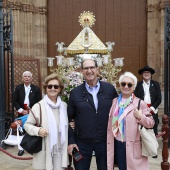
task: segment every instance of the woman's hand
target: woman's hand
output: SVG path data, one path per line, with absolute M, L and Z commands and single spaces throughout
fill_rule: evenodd
M 142 116 L 142 110 L 140 108 L 139 110 L 138 109 L 134 110 L 134 114 L 133 112 L 134 117 L 140 120 L 141 120 Z
M 38 135 L 42 137 L 46 137 L 48 133 L 48 131 L 44 128 L 40 128 L 38 134 Z

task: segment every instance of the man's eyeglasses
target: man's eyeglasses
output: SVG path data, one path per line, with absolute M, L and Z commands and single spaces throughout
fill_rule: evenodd
M 122 82 L 120 83 L 122 87 L 125 87 L 127 84 L 128 88 L 130 88 L 134 85 L 131 83 Z
M 84 67 L 83 70 L 88 71 L 89 69 L 92 70 L 93 70 L 97 67 L 93 66 L 90 66 L 92 67 Z
M 61 86 L 57 85 L 50 85 L 52 84 L 48 85 L 47 86 L 48 89 L 52 89 L 53 86 L 55 90 L 56 89 L 57 89 Z

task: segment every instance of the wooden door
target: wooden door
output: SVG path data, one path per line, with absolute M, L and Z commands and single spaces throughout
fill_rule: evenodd
M 146 13 L 146 0 L 139 0 L 141 1 L 133 0 L 74 0 L 48 0 L 48 12 L 47 16 L 48 34 L 48 54 L 47 52 L 48 57 L 55 57 L 57 54 L 55 43 L 58 42 L 64 42 L 66 47 L 73 41 L 75 37 L 79 34 L 82 29 L 78 22 L 78 18 L 83 11 L 88 11 L 92 12 L 95 16 L 96 20 L 95 25 L 91 28 L 104 44 L 106 41 L 114 41 L 115 43 L 114 49 L 112 53 L 112 58 L 120 57 L 124 57 L 124 64 L 123 70 L 132 72 L 139 78 L 137 71 L 147 63 L 147 54 L 146 50 L 147 42 L 146 37 L 147 39 Z

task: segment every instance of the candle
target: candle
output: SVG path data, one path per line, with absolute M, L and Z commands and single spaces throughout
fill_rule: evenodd
M 61 66 L 62 64 L 62 62 L 63 56 L 56 56 L 57 60 L 57 65 Z
M 103 63 L 106 64 L 110 63 L 109 62 L 109 59 L 110 55 L 103 55 L 104 59 Z
M 50 57 L 47 57 L 48 61 L 48 66 L 51 67 L 53 66 L 53 62 L 54 58 Z
M 101 58 L 97 58 L 97 63 L 99 67 L 102 66 L 102 59 Z
M 73 66 L 74 64 L 74 62 L 73 57 L 69 57 L 71 58 L 68 58 L 68 64 L 69 66 Z

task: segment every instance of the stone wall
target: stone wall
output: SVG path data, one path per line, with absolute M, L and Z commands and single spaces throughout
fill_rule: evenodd
M 7 8 L 11 8 L 13 12 L 13 16 L 14 32 L 13 36 L 14 42 L 14 57 L 25 57 L 36 58 L 40 59 L 41 77 L 43 81 L 47 74 L 47 0 L 3 0 L 3 6 Z M 169 0 L 147 0 L 146 13 L 147 11 L 147 57 L 147 61 L 148 65 L 155 69 L 156 73 L 153 75 L 153 79 L 158 81 L 160 83 L 162 91 L 162 95 L 164 95 L 164 82 L 163 76 L 164 70 L 164 8 L 169 2 Z M 162 102 L 160 108 L 162 108 L 164 102 Z
M 164 40 L 164 17 L 162 12 L 165 9 L 161 8 L 160 7 L 160 0 L 148 0 L 148 4 L 146 9 L 147 11 L 147 18 L 148 16 L 147 23 L 147 59 L 148 65 L 155 69 L 156 73 L 153 75 L 153 79 L 154 79 L 160 82 L 162 88 L 163 86 L 163 63 L 164 57 L 163 59 L 164 53 L 164 48 L 162 47 Z
M 160 106 L 160 108 L 163 108 L 164 106 L 164 13 L 165 15 L 164 11 L 165 5 L 169 5 L 169 0 L 147 0 L 147 8 L 146 6 L 147 14 L 147 34 L 148 32 L 147 39 L 147 59 L 148 65 L 155 69 L 156 73 L 153 75 L 153 79 L 158 81 L 160 83 L 162 94 L 162 98 L 163 100 Z
M 47 58 L 46 60 L 47 54 L 47 5 L 47 0 L 7 0 L 3 1 L 3 7 L 12 9 L 13 17 L 13 35 L 14 53 L 14 57 L 21 58 L 27 57 L 28 58 L 36 58 L 40 60 L 41 80 L 42 78 L 43 81 L 47 74 Z

